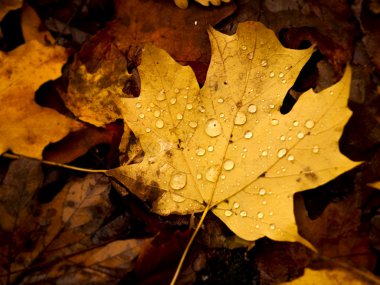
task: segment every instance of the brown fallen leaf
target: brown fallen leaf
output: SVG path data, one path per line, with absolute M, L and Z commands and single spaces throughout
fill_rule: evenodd
M 128 96 L 123 90 L 127 81 L 129 80 L 131 76 L 128 71 L 128 63 L 124 55 L 112 44 L 106 46 L 101 51 L 101 55 L 98 59 L 95 70 L 87 70 L 87 67 L 78 60 L 70 66 L 68 93 L 61 93 L 61 96 L 64 101 L 66 106 L 81 120 L 92 124 L 96 126 L 102 126 L 122 118 L 118 105 L 119 99 Z M 100 45 L 97 49 L 104 47 Z
M 23 4 L 23 0 L 4 0 L 0 1 L 0 22 L 9 11 L 14 10 L 21 8 Z
M 328 204 L 322 214 L 317 218 L 313 220 L 309 218 L 306 210 L 303 201 L 298 201 L 295 211 L 300 234 L 312 243 L 316 248 L 320 256 L 332 258 L 336 260 L 352 264 L 358 267 L 365 268 L 373 270 L 376 263 L 376 258 L 375 254 L 371 249 L 370 241 L 367 234 L 363 229 L 362 218 L 362 207 L 363 193 L 359 192 L 350 195 L 340 202 L 332 203 Z
M 233 3 L 226 4 L 219 7 L 205 8 L 199 5 L 192 5 L 187 9 L 183 10 L 179 9 L 173 3 L 152 0 L 144 1 L 131 0 L 129 1 L 117 1 L 116 6 L 117 15 L 116 20 L 108 25 L 108 33 L 114 37 L 116 46 L 121 50 L 124 51 L 132 45 L 139 45 L 147 43 L 153 43 L 157 46 L 167 51 L 176 61 L 190 64 L 194 63 L 208 66 L 211 52 L 207 34 L 207 29 L 209 25 L 214 26 L 221 21 L 233 13 L 236 7 Z M 197 74 L 197 78 L 203 83 L 205 74 Z M 149 11 L 149 17 L 146 17 L 146 11 Z
M 285 95 L 296 79 L 300 71 L 311 55 L 312 49 L 298 51 L 284 48 L 272 32 L 258 22 L 247 22 L 240 25 L 235 35 L 229 37 L 210 28 L 210 37 L 213 54 L 205 85 L 200 89 L 191 69 L 178 64 L 163 51 L 150 45 L 145 47 L 139 69 L 141 80 L 141 95 L 137 98 L 123 99 L 123 110 L 125 121 L 139 139 L 145 154 L 144 160 L 140 163 L 124 165 L 107 173 L 119 180 L 141 199 L 150 203 L 154 212 L 163 215 L 172 213 L 185 214 L 210 210 L 217 216 L 236 234 L 245 240 L 255 240 L 265 236 L 278 241 L 298 241 L 310 246 L 298 233 L 293 211 L 293 193 L 323 184 L 357 165 L 339 152 L 338 141 L 351 112 L 347 107 L 351 74 L 349 66 L 342 80 L 336 85 L 317 94 L 311 90 L 303 94 L 290 112 L 284 115 L 279 110 Z
M 24 2 L 22 9 L 21 20 L 21 24 L 23 35 L 25 42 L 33 40 L 37 40 L 43 44 L 49 43 L 51 44 L 55 42 L 54 38 L 51 35 L 49 31 L 45 28 L 43 23 L 36 12 L 31 6 Z
M 92 148 L 100 144 L 106 144 L 110 145 L 110 156 L 107 162 L 110 162 L 110 165 L 115 165 L 118 157 L 117 153 L 112 153 L 115 149 L 117 151 L 123 131 L 122 122 L 119 123 L 114 123 L 106 125 L 104 128 L 99 128 L 89 125 L 76 132 L 71 133 L 63 139 L 56 143 L 51 144 L 44 149 L 43 156 L 44 160 L 60 163 L 68 163 L 85 154 Z
M 149 239 L 114 240 L 117 236 L 112 235 L 112 230 L 108 227 L 109 236 L 105 236 L 101 229 L 107 226 L 106 222 L 111 211 L 112 207 L 109 199 L 110 183 L 106 176 L 97 174 L 75 179 L 70 182 L 48 203 L 39 203 L 38 198 L 38 191 L 42 183 L 43 176 L 40 164 L 35 161 L 21 159 L 11 163 L 8 171 L 0 187 L 0 263 L 0 279 L 2 284 L 16 283 L 35 284 L 42 282 L 63 283 L 79 283 L 89 280 L 103 284 L 110 282 L 114 283 L 128 272 L 133 269 L 133 262 L 140 252 L 143 246 Z
M 3 107 L 0 111 L 0 118 L 1 122 L 0 129 L 0 153 L 10 150 L 18 154 L 37 158 L 41 158 L 43 149 L 48 143 L 60 140 L 70 132 L 81 128 L 82 124 L 64 116 L 52 109 L 39 106 L 34 101 L 34 95 L 36 90 L 46 81 L 58 78 L 61 74 L 61 69 L 67 58 L 64 48 L 57 46 L 45 46 L 37 41 L 33 40 L 15 49 L 7 54 L 0 51 L 0 103 Z

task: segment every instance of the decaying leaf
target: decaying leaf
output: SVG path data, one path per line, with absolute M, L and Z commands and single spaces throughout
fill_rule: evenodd
M 79 283 L 92 281 L 96 284 L 115 283 L 128 272 L 133 269 L 132 262 L 138 255 L 144 245 L 149 239 L 143 239 L 115 240 L 110 227 L 106 233 L 102 232 L 112 208 L 109 198 L 110 185 L 109 180 L 105 176 L 97 174 L 75 179 L 67 184 L 50 203 L 39 203 L 38 197 L 43 177 L 40 162 L 22 159 L 12 162 L 0 188 L 0 283 L 5 284 L 13 283 L 34 284 L 39 284 L 43 281 L 56 284 L 63 283 Z
M 303 276 L 290 282 L 282 283 L 280 285 L 317 285 L 321 284 L 338 285 L 344 284 L 351 285 L 371 285 L 380 284 L 380 280 L 372 274 L 368 272 L 360 271 L 356 269 L 351 269 L 341 267 L 330 270 L 325 269 L 321 270 L 315 270 L 306 268 Z
M 298 241 L 309 244 L 298 235 L 293 210 L 293 193 L 323 184 L 358 164 L 349 160 L 339 152 L 338 141 L 344 126 L 351 114 L 347 106 L 351 73 L 349 66 L 341 81 L 332 87 L 316 94 L 311 90 L 303 94 L 289 114 L 281 114 L 279 109 L 286 92 L 294 83 L 301 69 L 312 54 L 312 48 L 305 50 L 291 50 L 283 47 L 272 32 L 259 23 L 247 22 L 239 26 L 236 35 L 226 36 L 212 29 L 209 31 L 212 50 L 212 57 L 205 84 L 200 91 L 191 69 L 178 64 L 163 51 L 152 46 L 146 46 L 139 69 L 141 80 L 141 97 L 123 100 L 124 117 L 129 126 L 139 139 L 145 152 L 144 160 L 137 164 L 123 166 L 107 172 L 121 181 L 136 195 L 152 204 L 153 211 L 163 215 L 172 213 L 187 214 L 204 210 L 206 204 L 234 232 L 243 239 L 254 240 L 264 236 L 281 241 Z
M 84 64 L 78 61 L 70 67 L 70 81 L 68 93 L 62 93 L 62 97 L 67 107 L 79 118 L 96 126 L 103 126 L 116 120 L 122 117 L 117 104 L 118 98 L 127 96 L 123 91 L 126 82 L 131 76 L 127 70 L 127 62 L 123 54 L 113 45 L 109 45 L 102 52 L 102 56 L 99 60 L 97 68 L 95 72 L 89 72 Z
M 70 132 L 80 128 L 81 124 L 60 114 L 55 110 L 37 105 L 34 100 L 34 92 L 46 81 L 58 78 L 61 74 L 61 69 L 67 58 L 64 48 L 57 46 L 45 46 L 37 41 L 32 40 L 14 50 L 7 54 L 0 52 L 0 105 L 7 106 L 0 109 L 0 119 L 2 123 L 0 127 L 0 153 L 10 150 L 16 153 L 37 158 L 41 158 L 43 149 L 48 143 L 58 141 Z

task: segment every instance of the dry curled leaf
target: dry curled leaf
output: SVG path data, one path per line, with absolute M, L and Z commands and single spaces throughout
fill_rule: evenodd
M 259 23 L 249 22 L 240 25 L 235 35 L 229 37 L 210 28 L 209 32 L 212 50 L 212 57 L 205 85 L 200 89 L 191 69 L 178 64 L 165 52 L 152 46 L 145 46 L 139 71 L 141 80 L 141 97 L 123 100 L 123 110 L 125 121 L 139 139 L 145 152 L 144 160 L 140 163 L 124 166 L 107 172 L 123 183 L 138 196 L 152 205 L 152 210 L 165 216 L 171 213 L 186 214 L 203 211 L 206 205 L 234 232 L 243 239 L 254 240 L 264 236 L 280 241 L 297 241 L 311 245 L 298 235 L 293 210 L 293 193 L 323 184 L 357 165 L 339 152 L 338 141 L 351 112 L 347 107 L 351 74 L 350 68 L 347 68 L 342 80 L 335 85 L 317 94 L 311 90 L 303 94 L 288 114 L 281 114 L 280 107 L 287 92 L 294 83 L 300 71 L 311 55 L 313 49 L 293 50 L 284 48 L 272 32 Z
M 61 74 L 61 69 L 67 58 L 67 56 L 64 48 L 57 46 L 46 46 L 33 39 L 7 54 L 0 51 L 0 104 L 5 107 L 0 109 L 0 119 L 2 123 L 0 126 L 0 153 L 10 150 L 18 154 L 37 158 L 41 158 L 43 149 L 48 143 L 57 141 L 61 139 L 71 131 L 77 130 L 83 125 L 60 114 L 55 110 L 37 105 L 34 100 L 35 91 L 46 81 L 58 78 Z

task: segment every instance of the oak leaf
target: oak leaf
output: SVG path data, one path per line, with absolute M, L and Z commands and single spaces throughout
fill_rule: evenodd
M 323 184 L 358 164 L 340 154 L 338 144 L 343 128 L 352 112 L 347 108 L 351 71 L 347 68 L 342 80 L 335 85 L 317 94 L 311 90 L 303 94 L 289 113 L 281 115 L 280 108 L 284 97 L 295 81 L 300 71 L 313 52 L 312 48 L 304 50 L 293 50 L 284 48 L 272 32 L 259 23 L 248 22 L 240 25 L 235 35 L 229 36 L 220 33 L 211 28 L 209 32 L 212 51 L 212 57 L 205 85 L 200 89 L 191 69 L 178 64 L 164 51 L 152 46 L 145 46 L 139 71 L 141 80 L 141 94 L 139 98 L 123 99 L 123 109 L 125 121 L 138 138 L 145 152 L 144 160 L 140 163 L 122 166 L 107 173 L 122 182 L 135 194 L 152 205 L 152 210 L 160 215 L 194 213 L 210 208 L 230 229 L 243 239 L 254 240 L 264 236 L 280 241 L 298 241 L 309 245 L 298 233 L 293 211 L 293 193 Z
M 58 78 L 61 74 L 61 69 L 67 58 L 67 56 L 64 48 L 57 46 L 46 46 L 33 39 L 7 54 L 0 51 L 0 103 L 3 107 L 0 111 L 0 153 L 10 150 L 18 154 L 37 158 L 41 158 L 43 149 L 48 143 L 58 141 L 70 132 L 80 128 L 82 124 L 66 117 L 55 110 L 37 105 L 34 100 L 34 96 L 35 92 L 44 82 Z

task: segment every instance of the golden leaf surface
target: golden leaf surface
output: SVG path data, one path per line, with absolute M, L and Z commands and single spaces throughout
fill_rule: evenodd
M 212 58 L 204 86 L 200 90 L 191 68 L 177 64 L 166 52 L 152 46 L 145 47 L 139 71 L 141 78 L 141 94 L 139 98 L 123 99 L 124 118 L 128 125 L 139 139 L 146 155 L 141 163 L 123 166 L 108 172 L 142 199 L 152 204 L 152 211 L 166 216 L 171 213 L 186 214 L 202 211 L 208 203 L 213 212 L 234 232 L 243 239 L 254 240 L 264 236 L 280 241 L 298 241 L 309 244 L 298 235 L 293 210 L 293 193 L 323 184 L 357 165 L 339 152 L 338 141 L 351 112 L 347 107 L 351 72 L 349 67 L 339 83 L 317 94 L 311 90 L 303 94 L 290 112 L 284 116 L 279 109 L 286 94 L 294 83 L 300 71 L 312 54 L 312 48 L 305 50 L 284 49 L 271 30 L 256 22 L 248 22 L 239 25 L 236 35 L 228 36 L 211 29 L 209 33 L 212 49 Z
M 318 285 L 322 284 L 335 285 L 339 285 L 343 284 L 348 285 L 370 285 L 380 284 L 380 280 L 375 276 L 373 274 L 355 269 L 350 270 L 342 267 L 343 268 L 337 268 L 330 270 L 325 269 L 321 270 L 314 270 L 306 268 L 303 276 L 294 280 L 290 282 L 281 283 L 281 285 Z
M 57 141 L 66 136 L 69 132 L 80 128 L 81 124 L 60 114 L 55 110 L 37 105 L 34 100 L 35 92 L 44 82 L 58 78 L 61 74 L 61 69 L 67 58 L 64 48 L 57 46 L 46 46 L 33 39 L 7 54 L 0 52 L 0 103 L 2 107 L 0 110 L 0 154 L 8 150 L 11 150 L 18 154 L 37 158 L 41 158 L 43 149 L 48 143 Z

